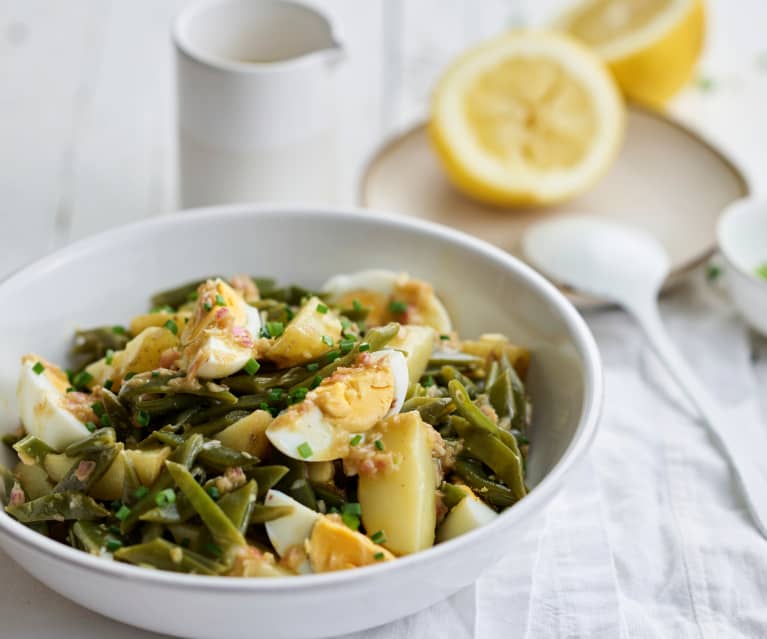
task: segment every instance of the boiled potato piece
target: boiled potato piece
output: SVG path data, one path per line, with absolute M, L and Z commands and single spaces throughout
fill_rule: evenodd
M 131 334 L 137 336 L 147 328 L 152 327 L 163 327 L 168 320 L 173 320 L 176 324 L 180 332 L 193 314 L 189 311 L 171 312 L 159 311 L 157 312 L 149 313 L 136 316 L 130 322 L 129 329 Z
M 318 307 L 325 308 L 324 304 L 318 297 L 311 297 L 301 308 L 269 350 L 266 356 L 280 367 L 284 368 L 299 364 L 315 358 L 331 350 L 329 346 L 323 342 L 323 336 L 332 339 L 333 343 L 337 343 L 341 335 L 342 327 L 335 313 L 329 309 L 324 313 L 317 311 Z
M 267 427 L 273 419 L 272 415 L 267 411 L 263 410 L 258 410 L 235 422 L 213 437 L 219 441 L 225 446 L 239 451 L 246 452 L 261 459 L 265 457 L 269 449 L 270 445 L 265 433 Z
M 43 463 L 45 469 L 52 481 L 57 482 L 61 480 L 69 471 L 76 462 L 76 458 L 66 456 L 63 454 L 47 454 Z
M 380 432 L 384 450 L 393 454 L 394 459 L 400 462 L 394 468 L 373 474 L 362 474 L 359 479 L 358 494 L 365 529 L 370 532 L 382 531 L 387 539 L 384 546 L 399 555 L 417 552 L 433 545 L 436 520 L 436 481 L 431 452 L 431 439 L 428 432 L 429 426 L 424 423 L 417 410 L 392 416 L 384 420 L 375 429 Z
M 51 493 L 53 488 L 46 472 L 43 467 L 33 464 L 29 464 L 19 463 L 14 470 L 14 475 L 19 482 L 28 500 L 33 500 Z
M 152 450 L 128 450 L 124 451 L 125 455 L 129 458 L 133 465 L 139 480 L 142 485 L 149 486 L 156 480 L 171 452 L 170 446 Z
M 387 549 L 377 544 L 361 533 L 354 531 L 344 524 L 338 515 L 327 515 L 319 518 L 312 529 L 309 545 L 309 557 L 313 572 L 324 572 L 349 569 L 362 566 L 392 560 L 396 558 Z
M 494 520 L 499 514 L 479 499 L 475 494 L 471 493 L 452 508 L 439 528 L 437 534 L 437 541 L 442 542 L 459 536 Z
M 508 359 L 520 377 L 524 378 L 528 368 L 530 359 L 530 353 L 527 349 L 509 342 L 508 338 L 500 334 L 482 334 L 479 340 L 474 341 L 470 340 L 463 341 L 461 345 L 461 351 L 473 355 L 485 358 L 493 357 L 499 359 L 505 353 Z
M 388 348 L 404 351 L 407 363 L 410 381 L 414 383 L 421 377 L 426 369 L 433 350 L 436 332 L 432 327 L 413 325 L 402 325 L 398 333 L 388 345 Z
M 116 500 L 121 499 L 125 480 L 125 467 L 124 444 L 120 442 L 117 443 L 118 453 L 113 462 L 101 477 L 94 483 L 89 492 L 91 496 L 97 499 L 108 500 Z

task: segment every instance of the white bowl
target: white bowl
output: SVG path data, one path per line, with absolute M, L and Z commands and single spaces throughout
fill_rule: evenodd
M 735 304 L 748 323 L 762 334 L 767 335 L 767 280 L 756 274 L 756 269 L 767 262 L 767 201 L 752 199 L 741 199 L 728 206 L 720 217 L 717 230 L 719 248 L 724 259 L 726 270 L 726 279 Z
M 502 555 L 514 551 L 514 541 L 524 528 L 541 524 L 539 516 L 565 480 L 566 474 L 586 451 L 595 434 L 603 392 L 599 355 L 589 330 L 574 308 L 553 286 L 524 264 L 493 246 L 447 228 L 407 218 L 375 213 L 237 205 L 163 217 L 100 234 L 72 245 L 21 270 L 0 285 L 0 335 L 0 430 L 7 432 L 16 426 L 14 390 L 21 354 L 33 350 L 63 363 L 74 328 L 120 322 L 145 309 L 150 292 L 213 273 L 233 274 L 239 272 L 277 276 L 282 281 L 318 286 L 328 275 L 373 267 L 403 270 L 433 281 L 463 336 L 476 336 L 483 332 L 504 332 L 534 351 L 527 385 L 535 406 L 528 469 L 532 492 L 491 524 L 435 548 L 385 564 L 350 571 L 277 579 L 244 579 L 174 574 L 106 561 L 40 536 L 0 511 L 0 546 L 32 575 L 67 598 L 114 619 L 162 633 L 197 638 L 309 638 L 345 633 L 382 624 L 429 606 L 469 584 Z M 12 454 L 3 449 L 0 462 L 12 464 Z

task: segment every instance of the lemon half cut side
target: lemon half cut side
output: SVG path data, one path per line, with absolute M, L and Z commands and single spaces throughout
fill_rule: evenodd
M 588 189 L 606 172 L 620 147 L 625 123 L 625 106 L 615 82 L 600 59 L 574 39 L 564 35 L 545 32 L 512 32 L 469 50 L 453 63 L 440 80 L 433 97 L 429 128 L 431 140 L 451 182 L 464 193 L 483 202 L 500 206 L 552 204 L 568 199 Z

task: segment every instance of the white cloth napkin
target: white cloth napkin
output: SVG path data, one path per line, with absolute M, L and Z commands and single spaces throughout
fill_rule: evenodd
M 348 639 L 432 638 L 469 639 L 671 638 L 728 639 L 767 637 L 767 544 L 751 523 L 728 467 L 628 317 L 618 310 L 590 314 L 587 318 L 602 351 L 606 374 L 606 402 L 600 433 L 587 460 L 573 473 L 540 525 L 533 526 L 511 542 L 508 556 L 479 580 L 475 587 L 412 617 L 368 632 L 350 635 Z M 741 425 L 767 428 L 759 405 L 767 387 L 752 359 L 751 336 L 719 292 L 701 278 L 663 301 L 663 313 L 675 340 L 717 399 L 727 404 L 734 430 Z M 753 452 L 767 463 L 767 450 Z

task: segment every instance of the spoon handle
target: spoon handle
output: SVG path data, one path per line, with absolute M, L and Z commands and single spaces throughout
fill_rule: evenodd
M 767 434 L 760 424 L 737 423 L 724 412 L 710 391 L 706 389 L 684 359 L 669 337 L 658 312 L 657 304 L 654 299 L 652 304 L 632 309 L 637 320 L 645 332 L 651 346 L 690 401 L 695 405 L 708 427 L 714 443 L 728 460 L 736 476 L 749 511 L 761 534 L 767 538 L 767 474 L 761 467 L 767 465 L 758 463 L 757 455 L 767 450 Z

